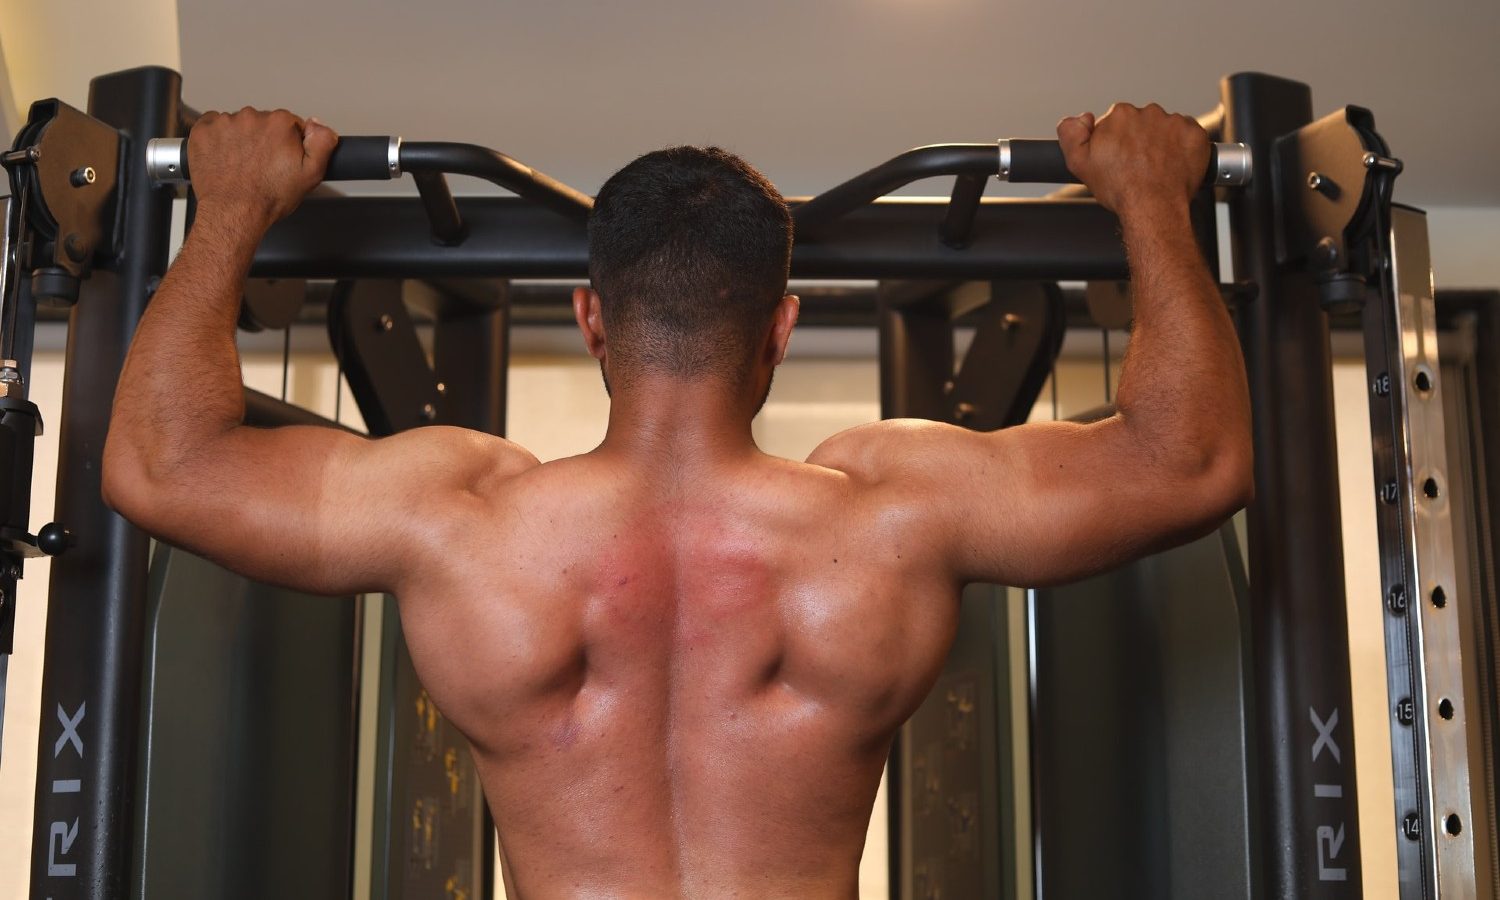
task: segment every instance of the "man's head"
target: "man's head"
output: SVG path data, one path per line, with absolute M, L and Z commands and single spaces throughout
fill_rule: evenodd
M 738 157 L 717 148 L 674 147 L 643 155 L 612 176 L 601 189 L 588 223 L 592 289 L 575 291 L 575 312 L 591 352 L 604 363 L 606 378 L 620 384 L 641 375 L 663 375 L 684 379 L 714 378 L 754 390 L 779 361 L 796 314 L 796 298 L 785 298 L 791 243 L 791 219 L 783 197 L 763 176 Z

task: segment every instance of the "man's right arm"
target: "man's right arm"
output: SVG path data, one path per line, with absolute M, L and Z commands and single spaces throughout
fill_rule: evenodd
M 1071 581 L 1205 533 L 1249 501 L 1252 491 L 1249 397 L 1236 333 L 1190 229 L 1188 204 L 1207 167 L 1207 140 L 1195 122 L 1154 108 L 1117 107 L 1095 127 L 1091 115 L 1063 121 L 1058 130 L 1071 168 L 1120 219 L 1131 264 L 1134 325 L 1113 415 L 1095 423 L 1039 422 L 984 434 L 924 421 L 882 422 L 838 435 L 809 459 L 872 481 L 931 540 L 942 541 L 957 579 L 1028 586 Z

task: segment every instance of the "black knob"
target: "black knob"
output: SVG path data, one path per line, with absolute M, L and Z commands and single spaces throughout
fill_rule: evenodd
M 57 556 L 73 545 L 74 541 L 72 533 L 60 523 L 53 522 L 41 527 L 37 537 L 37 547 L 45 554 L 49 556 Z

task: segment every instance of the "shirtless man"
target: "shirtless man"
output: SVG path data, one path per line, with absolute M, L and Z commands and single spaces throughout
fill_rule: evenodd
M 1032 585 L 1069 581 L 1206 532 L 1246 502 L 1252 490 L 1248 398 L 1236 334 L 1189 230 L 1188 204 L 1207 167 L 1209 142 L 1193 120 L 1120 104 L 1097 122 L 1087 113 L 1058 125 L 1069 166 L 1120 219 L 1132 262 L 1135 326 L 1113 416 L 1092 424 L 1044 423 L 984 434 L 924 421 L 882 421 L 832 436 L 805 463 L 763 455 L 750 432 L 798 316 L 798 300 L 785 294 L 792 226 L 783 199 L 759 173 L 723 151 L 681 148 L 645 155 L 603 187 L 590 223 L 591 286 L 573 294 L 577 323 L 613 394 L 607 436 L 594 452 L 545 464 L 511 441 L 460 429 L 433 426 L 374 441 L 323 428 L 246 428 L 234 335 L 240 291 L 258 241 L 319 182 L 336 137 L 327 127 L 282 111 L 203 116 L 188 145 L 199 203 L 195 226 L 139 326 L 117 393 L 103 471 L 107 501 L 141 528 L 253 578 L 318 593 L 394 592 L 416 670 L 441 709 L 469 738 L 520 897 L 853 897 L 872 802 L 894 732 L 930 691 L 954 636 L 960 589 L 968 582 Z

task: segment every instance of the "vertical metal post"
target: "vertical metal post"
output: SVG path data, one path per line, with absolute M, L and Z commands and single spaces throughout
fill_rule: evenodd
M 921 316 L 902 310 L 884 295 L 889 292 L 883 288 L 878 306 L 880 399 L 882 418 L 913 417 L 942 420 L 947 416 L 943 385 L 955 370 L 951 323 L 945 317 Z M 898 731 L 892 745 L 887 777 L 888 861 L 891 897 L 900 900 L 912 896 L 907 884 L 911 877 L 906 860 L 909 837 L 906 833 L 904 792 L 910 789 L 903 776 L 911 750 L 908 724 Z
M 1328 324 L 1310 275 L 1277 262 L 1276 174 L 1272 170 L 1272 141 L 1312 120 L 1311 96 L 1307 85 L 1258 74 L 1239 74 L 1224 80 L 1225 140 L 1249 143 L 1257 169 L 1254 182 L 1230 201 L 1236 279 L 1255 281 L 1259 294 L 1240 311 L 1240 328 L 1253 404 L 1256 496 L 1248 514 L 1254 714 L 1253 748 L 1260 775 L 1260 841 L 1266 896 L 1307 898 L 1360 897 L 1361 881 L 1349 662 Z
M 172 193 L 153 187 L 145 172 L 142 148 L 148 138 L 178 135 L 180 75 L 152 66 L 103 76 L 90 83 L 89 113 L 122 131 L 128 141 L 121 174 L 119 256 L 105 263 L 85 285 L 70 320 L 60 434 L 56 519 L 73 531 L 77 543 L 53 562 L 47 623 L 31 873 L 32 897 L 113 899 L 125 895 L 131 852 L 140 712 L 139 704 L 148 548 L 147 537 L 104 506 L 100 493 L 100 466 L 112 399 L 129 341 L 159 277 L 167 268 Z
M 502 281 L 499 286 L 500 293 L 494 308 L 466 310 L 439 309 L 434 334 L 434 360 L 436 376 L 443 387 L 440 421 L 501 436 L 505 434 L 507 386 L 510 339 L 510 311 L 506 295 L 507 287 Z

